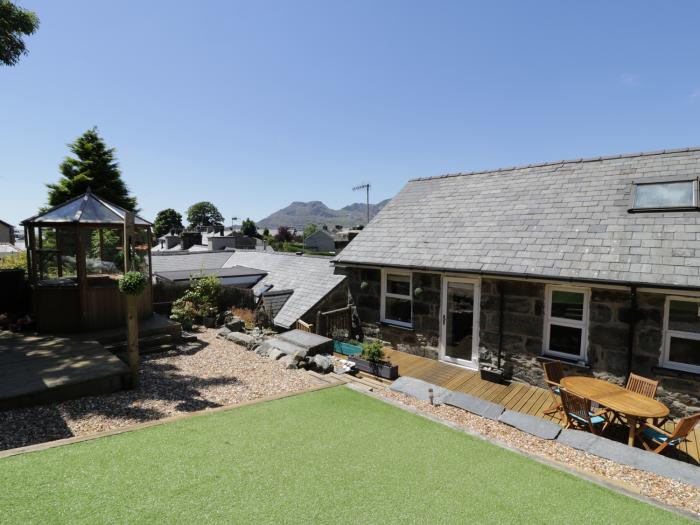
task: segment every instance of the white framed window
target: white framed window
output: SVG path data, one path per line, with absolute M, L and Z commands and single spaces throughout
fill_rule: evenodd
M 412 277 L 411 272 L 396 270 L 382 269 L 382 275 L 381 298 L 381 321 L 403 327 L 412 327 Z
M 646 183 L 642 182 L 635 184 L 634 191 L 633 210 L 659 210 L 673 208 L 693 208 L 697 207 L 697 200 L 698 184 L 697 180 L 673 180 L 669 181 L 658 181 Z
M 586 288 L 551 285 L 547 285 L 545 289 L 545 313 L 543 351 L 546 355 L 585 362 L 588 339 L 588 326 L 590 290 Z
M 673 296 L 668 296 L 665 303 L 664 326 L 664 337 L 660 363 L 663 367 L 693 372 L 700 373 L 700 298 Z

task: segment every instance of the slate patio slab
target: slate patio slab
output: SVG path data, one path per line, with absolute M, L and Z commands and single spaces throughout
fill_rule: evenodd
M 504 412 L 505 408 L 504 406 L 488 401 L 482 399 L 465 393 L 453 391 L 446 396 L 443 402 L 448 405 L 454 406 L 462 409 L 474 414 L 493 420 L 498 420 L 499 416 Z
M 408 376 L 401 376 L 390 386 L 391 390 L 425 401 L 429 401 L 429 389 L 433 388 L 433 400 L 434 404 L 443 404 L 445 398 L 451 391 L 428 382 Z
M 562 430 L 561 426 L 539 417 L 513 411 L 505 410 L 498 419 L 499 421 L 519 429 L 520 430 L 544 439 L 552 440 L 556 438 Z

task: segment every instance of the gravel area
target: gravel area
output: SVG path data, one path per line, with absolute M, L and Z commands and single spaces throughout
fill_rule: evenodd
M 478 416 L 457 408 L 445 405 L 433 406 L 426 402 L 386 389 L 379 389 L 379 395 L 456 425 L 488 438 L 494 439 L 527 453 L 549 459 L 573 468 L 596 476 L 657 501 L 691 512 L 700 518 L 700 490 L 688 484 L 631 468 L 566 446 L 556 442 L 535 437 L 507 425 Z
M 277 394 L 307 389 L 318 384 L 302 370 L 287 370 L 278 362 L 263 358 L 228 341 L 217 339 L 215 330 L 207 330 L 198 334 L 198 341 L 182 345 L 168 352 L 143 356 L 140 371 L 140 385 L 137 389 L 108 395 L 86 397 L 60 403 L 0 412 L 0 450 L 29 445 L 68 437 L 85 435 L 179 414 L 243 402 Z

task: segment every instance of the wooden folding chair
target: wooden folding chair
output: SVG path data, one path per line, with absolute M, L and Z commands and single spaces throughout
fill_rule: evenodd
M 670 433 L 654 425 L 646 423 L 642 424 L 638 433 L 644 447 L 648 450 L 658 454 L 668 447 L 675 448 L 685 441 L 690 441 L 687 437 L 700 420 L 700 412 L 683 418 L 678 421 L 672 433 Z
M 658 387 L 658 381 L 650 379 L 631 373 L 626 384 L 626 389 L 631 391 L 651 398 L 655 398 Z
M 610 422 L 608 418 L 609 412 L 607 408 L 596 412 L 591 411 L 591 401 L 589 400 L 560 388 L 560 395 L 563 408 L 567 422 L 565 428 L 573 428 L 581 430 L 588 430 L 597 435 L 602 434 L 606 429 Z
M 628 390 L 650 398 L 655 398 L 659 382 L 655 380 L 649 379 L 630 372 L 627 383 L 625 387 Z M 626 425 L 627 423 L 623 415 L 615 413 L 614 419 L 620 423 Z M 663 425 L 664 420 L 655 420 L 654 424 L 659 426 Z
M 545 377 L 545 381 L 549 389 L 554 402 L 551 406 L 543 411 L 543 414 L 550 415 L 562 411 L 562 406 L 559 397 L 561 387 L 560 384 L 562 378 L 564 377 L 562 365 L 560 361 L 553 361 L 549 362 L 543 362 L 543 368 Z

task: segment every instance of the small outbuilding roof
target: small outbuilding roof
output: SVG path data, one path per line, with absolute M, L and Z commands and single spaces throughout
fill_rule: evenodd
M 45 224 L 68 223 L 79 223 L 100 225 L 117 224 L 123 224 L 127 210 L 109 202 L 88 190 L 86 193 L 23 221 L 22 224 Z M 135 215 L 135 225 L 147 226 L 152 224 L 141 217 Z
M 187 270 L 165 271 L 156 272 L 156 277 L 162 279 L 172 282 L 181 282 L 188 281 L 192 278 L 197 278 L 207 276 L 215 276 L 220 279 L 225 280 L 227 284 L 234 284 L 238 286 L 252 286 L 259 281 L 266 275 L 266 271 L 240 266 L 234 266 L 229 268 L 219 268 L 195 270 Z

